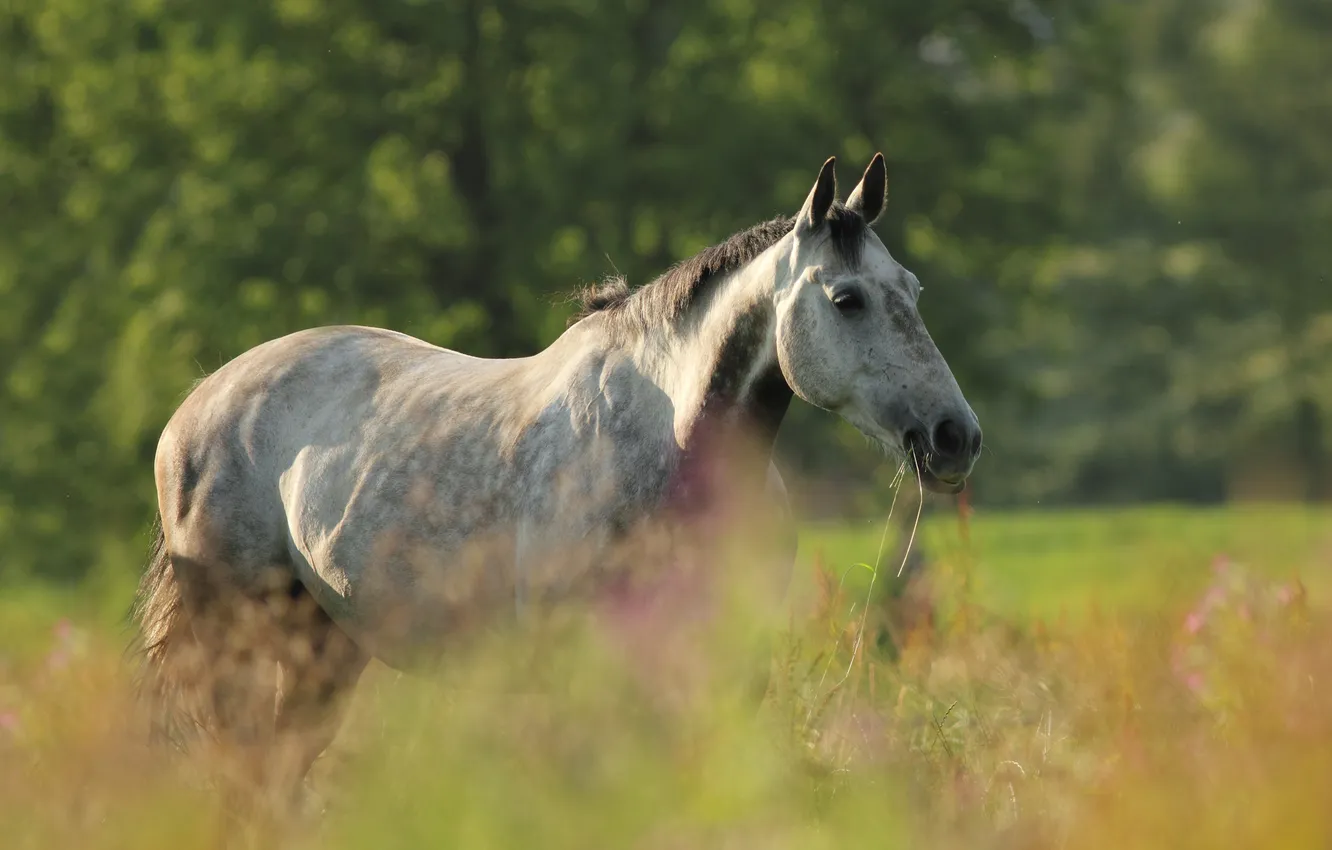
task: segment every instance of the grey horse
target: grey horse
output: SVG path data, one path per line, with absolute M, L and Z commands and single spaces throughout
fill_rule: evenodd
M 291 738 L 288 775 L 300 779 L 335 735 L 347 697 L 370 658 L 407 668 L 419 647 L 438 643 L 484 609 L 475 601 L 490 592 L 505 594 L 522 610 L 546 561 L 563 547 L 607 548 L 644 518 L 707 505 L 709 463 L 724 457 L 728 479 L 766 494 L 779 516 L 787 511 L 785 489 L 771 461 L 772 443 L 793 395 L 839 415 L 889 452 L 915 457 L 924 485 L 939 492 L 962 489 L 981 449 L 981 427 L 916 310 L 921 286 L 870 229 L 886 203 L 887 179 L 883 155 L 876 155 L 845 203 L 838 201 L 833 158 L 826 160 L 800 212 L 741 231 L 635 290 L 616 279 L 585 296 L 584 312 L 551 346 L 527 358 L 479 359 L 387 330 L 342 325 L 301 331 L 254 347 L 199 382 L 175 412 L 160 437 L 154 464 L 160 529 L 136 601 L 136 618 L 154 694 L 186 691 L 189 668 L 207 674 L 196 707 L 218 735 L 257 749 Z M 240 603 L 264 598 L 271 636 L 238 649 L 237 632 L 261 627 Z M 728 455 L 725 436 L 742 430 L 758 451 Z M 795 541 L 787 538 L 783 555 L 788 579 Z

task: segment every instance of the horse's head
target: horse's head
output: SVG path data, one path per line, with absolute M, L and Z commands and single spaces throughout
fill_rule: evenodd
M 983 436 L 977 419 L 916 309 L 921 287 L 917 277 L 898 263 L 871 229 L 886 203 L 886 170 L 883 156 L 877 153 L 845 205 L 837 204 L 833 158 L 824 165 L 792 229 L 790 251 L 778 273 L 776 343 L 781 370 L 791 389 L 805 401 L 836 413 L 889 451 L 915 454 L 926 485 L 939 492 L 960 492 L 979 454 Z

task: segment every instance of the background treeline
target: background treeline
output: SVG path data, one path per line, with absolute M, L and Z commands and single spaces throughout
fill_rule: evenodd
M 1332 9 L 1328 0 L 882 0 L 853 3 L 759 0 L 8 0 L 0 12 L 0 574 L 76 575 L 96 566 L 138 563 L 153 504 L 151 458 L 160 429 L 193 380 L 258 342 L 310 325 L 347 322 L 387 325 L 476 355 L 516 355 L 546 344 L 563 329 L 568 290 L 618 269 L 636 283 L 743 226 L 797 208 L 821 160 L 838 153 L 845 188 L 876 149 L 889 156 L 891 204 L 878 232 L 926 286 L 921 310 L 985 424 L 988 448 L 975 483 L 975 499 L 991 506 L 1328 494 L 1332 416 Z M 799 406 L 781 440 L 781 465 L 811 482 L 800 493 L 808 512 L 866 510 L 890 477 L 863 440 L 829 417 Z

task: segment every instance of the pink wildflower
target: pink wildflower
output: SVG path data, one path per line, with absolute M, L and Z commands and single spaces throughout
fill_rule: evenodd
M 1185 629 L 1190 634 L 1195 634 L 1200 631 L 1206 620 L 1205 614 L 1200 611 L 1192 611 L 1187 616 L 1185 622 Z
M 0 731 L 8 733 L 13 733 L 17 731 L 19 726 L 19 719 L 17 713 L 11 710 L 0 711 Z
M 1188 675 L 1185 681 L 1187 687 L 1196 694 L 1201 692 L 1204 687 L 1204 679 L 1201 673 L 1195 672 Z

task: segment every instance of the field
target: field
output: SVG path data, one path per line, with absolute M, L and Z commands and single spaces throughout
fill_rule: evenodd
M 1332 514 L 1289 506 L 1205 510 L 1159 507 L 1119 511 L 974 515 L 964 530 L 952 515 L 934 516 L 919 531 L 930 581 L 905 590 L 894 580 L 895 562 L 873 571 L 881 523 L 806 528 L 795 597 L 762 711 L 755 712 L 745 646 L 754 617 L 741 586 L 682 631 L 666 617 L 573 618 L 530 641 L 505 633 L 475 643 L 437 679 L 417 680 L 372 667 L 339 743 L 318 766 L 314 785 L 328 809 L 287 825 L 285 845 L 299 847 L 1126 847 L 1326 847 L 1332 836 L 1326 793 L 1332 786 L 1332 629 L 1325 615 L 1332 564 Z M 0 832 L 7 847 L 210 847 L 221 816 L 206 787 L 165 756 L 140 744 L 120 659 L 132 574 L 94 576 L 81 586 L 10 585 L 0 597 Z

